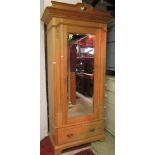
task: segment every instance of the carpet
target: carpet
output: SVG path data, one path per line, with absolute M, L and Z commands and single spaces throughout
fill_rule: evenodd
M 46 137 L 42 140 L 41 139 L 40 146 L 40 155 L 54 155 L 54 149 L 52 145 L 48 136 Z M 73 155 L 95 155 L 92 151 L 91 149 L 86 149 L 88 150 L 81 151 Z

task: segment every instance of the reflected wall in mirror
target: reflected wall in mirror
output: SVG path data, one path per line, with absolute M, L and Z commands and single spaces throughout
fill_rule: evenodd
M 78 116 L 87 115 L 93 112 L 93 105 L 94 85 L 94 59 L 95 47 L 94 49 L 95 43 L 95 35 L 88 34 L 68 33 L 68 44 L 67 69 L 68 67 L 67 76 L 67 93 L 68 113 L 68 117 L 73 117 Z

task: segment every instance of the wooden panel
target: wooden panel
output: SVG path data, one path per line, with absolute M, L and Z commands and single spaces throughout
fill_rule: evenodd
M 47 51 L 48 59 L 48 93 L 49 99 L 48 97 L 49 111 L 49 119 L 52 125 L 54 123 L 55 126 L 61 126 L 62 122 L 61 102 L 60 101 L 61 96 L 60 91 L 60 50 L 61 46 L 59 45 L 60 33 L 60 26 L 56 27 L 52 27 L 48 32 L 47 36 L 48 38 L 47 43 L 48 53 Z M 56 39 L 53 39 L 54 38 Z
M 100 85 L 97 77 L 98 76 L 94 77 L 95 85 L 97 86 L 93 86 L 96 87 L 93 89 L 97 91 L 94 92 L 94 103 L 95 101 L 94 112 L 96 112 L 88 115 L 78 117 L 66 118 L 66 114 L 68 113 L 68 109 L 67 104 L 65 101 L 68 99 L 64 99 L 63 103 L 62 103 L 64 108 L 63 109 L 63 114 L 65 117 L 63 117 L 64 121 L 63 122 L 65 123 L 74 124 L 79 122 L 88 121 L 92 120 L 96 118 L 97 120 L 97 115 L 98 113 L 97 108 L 98 110 L 97 106 L 99 103 L 99 98 L 98 94 L 99 94 L 97 85 Z M 67 44 L 67 36 L 69 32 L 72 33 L 89 34 L 95 34 L 95 38 L 97 38 L 99 37 L 98 30 L 97 32 L 96 28 L 91 28 L 87 26 L 87 30 L 85 27 L 81 27 L 75 26 L 65 25 L 65 29 L 66 28 L 64 32 L 64 42 L 66 46 Z M 96 59 L 100 59 L 99 55 L 98 57 L 96 56 L 100 54 L 99 53 L 99 49 L 98 44 L 95 45 L 96 65 L 97 66 L 98 60 Z M 67 73 L 67 61 L 64 62 L 66 67 L 63 74 L 62 74 L 61 78 L 65 78 L 66 76 L 65 70 Z M 98 74 L 99 74 L 100 70 L 99 68 L 100 67 L 96 67 L 94 72 Z M 67 85 L 64 85 L 65 88 L 64 88 L 66 92 L 66 89 Z M 67 49 L 65 49 L 64 52 L 67 53 Z M 99 39 L 96 39 L 96 43 L 97 41 Z
M 60 129 L 58 131 L 58 144 L 62 144 L 70 142 L 77 140 L 83 139 L 98 135 L 102 134 L 103 130 L 103 122 L 101 121 L 97 122 L 88 124 L 83 124 L 69 127 Z
M 101 116 L 104 115 L 104 111 L 102 111 L 102 107 L 104 104 L 105 85 L 104 87 L 105 80 L 105 72 L 106 56 L 106 41 L 105 43 L 107 35 L 106 34 L 107 26 L 102 24 L 99 25 L 102 25 L 102 29 L 99 29 L 100 34 L 99 32 L 100 37 L 98 38 L 100 38 L 99 41 L 99 48 L 100 52 L 99 50 L 100 55 L 99 58 L 100 58 L 99 62 L 96 63 L 100 63 L 99 72 L 100 79 L 99 84 L 100 84 L 99 87 L 100 95 L 98 111 L 99 117 L 99 118 L 103 117 Z
M 77 104 L 76 103 L 76 77 L 75 72 L 70 72 L 70 99 L 73 105 Z
M 67 104 L 68 106 L 67 97 L 67 60 L 68 54 L 67 39 L 67 26 L 62 24 L 60 24 L 61 26 L 61 79 L 60 77 L 61 85 L 61 94 L 62 94 L 61 98 L 62 110 L 63 116 L 62 120 L 63 118 L 62 122 L 63 120 L 63 125 L 65 125 L 67 121 L 67 111 L 68 109 Z
M 67 32 L 73 33 L 86 34 L 95 34 L 96 33 L 96 29 L 94 28 L 88 27 L 87 25 L 87 28 L 83 27 L 76 26 L 72 26 L 68 25 L 67 28 Z M 95 36 L 95 38 L 96 38 L 96 37 Z
M 95 22 L 88 21 L 84 21 L 80 20 L 81 21 L 71 19 L 67 19 L 55 17 L 54 16 L 47 26 L 47 31 L 48 31 L 52 28 L 50 27 L 55 27 L 61 24 L 64 25 L 73 26 L 82 27 L 86 29 L 89 27 L 89 28 L 93 28 L 97 29 L 102 28 L 105 26 L 107 26 L 106 24 L 102 24 Z
M 47 58 L 48 78 L 48 98 L 49 114 L 49 131 L 52 132 L 53 132 L 52 127 L 55 123 L 54 110 L 55 112 L 54 107 L 54 98 L 55 100 L 54 93 L 54 86 L 53 88 L 54 82 L 54 70 L 52 61 L 54 56 L 53 57 L 54 53 L 54 50 L 53 50 L 55 46 L 55 44 L 54 40 L 52 40 L 50 39 L 54 36 L 53 35 L 52 31 L 49 31 L 47 35 L 47 46 L 48 50 L 47 57 L 49 58 Z

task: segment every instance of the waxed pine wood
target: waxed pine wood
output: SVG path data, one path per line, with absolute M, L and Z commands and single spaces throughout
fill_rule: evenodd
M 60 154 L 60 152 L 64 149 L 75 146 L 98 140 L 103 140 L 104 138 L 103 127 L 104 129 L 103 112 L 102 107 L 104 103 L 104 89 L 105 77 L 106 43 L 107 23 L 111 18 L 109 13 L 96 10 L 89 5 L 79 3 L 75 5 L 67 4 L 56 2 L 52 2 L 52 6 L 46 8 L 42 17 L 42 21 L 46 24 L 47 28 L 47 54 L 48 76 L 48 89 L 49 119 L 49 133 L 50 139 L 54 147 L 56 155 Z M 68 117 L 67 89 L 67 39 L 68 33 L 72 33 L 91 34 L 95 35 L 95 46 L 94 69 L 94 89 L 93 108 L 93 112 L 87 115 L 75 117 Z

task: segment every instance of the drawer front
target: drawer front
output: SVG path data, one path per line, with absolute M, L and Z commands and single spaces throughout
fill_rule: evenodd
M 106 91 L 105 94 L 105 101 L 112 104 L 115 104 L 115 93 L 108 91 Z
M 60 129 L 58 129 L 58 144 L 62 144 L 70 142 L 77 140 L 79 140 L 91 137 L 91 136 L 95 136 L 99 134 L 102 134 L 103 132 L 103 121 L 99 121 L 97 122 L 88 124 L 84 124 L 68 127 Z
M 110 91 L 115 92 L 115 81 L 113 80 L 107 79 L 105 85 L 105 89 Z

